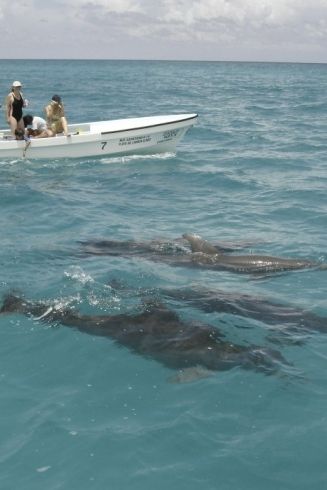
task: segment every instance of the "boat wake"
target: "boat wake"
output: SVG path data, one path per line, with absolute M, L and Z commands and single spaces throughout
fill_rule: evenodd
M 154 160 L 152 159 L 166 160 L 176 156 L 176 153 L 172 152 L 164 152 L 166 153 L 144 155 L 140 154 L 124 156 L 112 157 L 102 158 L 101 157 L 100 162 L 104 164 L 123 163 L 128 163 L 137 160 Z

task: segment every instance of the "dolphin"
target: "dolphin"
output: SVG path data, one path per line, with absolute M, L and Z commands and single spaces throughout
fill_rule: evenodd
M 269 326 L 278 327 L 271 329 L 269 339 L 274 342 L 285 342 L 293 344 L 303 343 L 303 335 L 313 332 L 327 333 L 327 318 L 297 306 L 270 300 L 265 297 L 239 293 L 207 288 L 195 285 L 179 288 L 168 287 L 164 288 L 144 289 L 140 288 L 136 290 L 114 278 L 110 283 L 111 288 L 119 293 L 141 296 L 147 295 L 159 300 L 178 302 L 178 306 L 184 303 L 207 313 L 217 312 L 257 320 Z
M 326 269 L 327 265 L 303 259 L 284 258 L 262 255 L 233 255 L 234 248 L 216 244 L 211 244 L 198 235 L 190 234 L 183 234 L 182 239 L 164 240 L 154 240 L 146 242 L 102 240 L 81 241 L 82 251 L 82 256 L 97 255 L 129 256 L 143 258 L 158 262 L 163 262 L 173 266 L 189 267 L 249 274 L 263 274 L 311 268 Z
M 192 264 L 196 267 L 207 268 L 217 270 L 226 270 L 231 272 L 246 273 L 266 273 L 279 272 L 312 268 L 326 269 L 327 265 L 303 259 L 283 258 L 271 256 L 249 254 L 251 255 L 228 255 L 221 253 L 208 252 L 210 249 L 209 244 L 197 235 L 191 234 L 184 234 L 183 236 L 190 244 L 192 252 L 191 257 Z
M 246 294 L 242 294 L 209 289 L 197 287 L 188 287 L 186 288 L 171 288 L 161 289 L 158 291 L 161 296 L 167 299 L 171 299 L 184 302 L 201 310 L 208 313 L 214 312 L 225 313 L 258 320 L 268 325 L 274 325 L 283 326 L 284 333 L 302 333 L 310 331 L 315 331 L 323 333 L 327 333 L 327 318 L 295 306 L 274 302 L 262 297 L 258 297 Z
M 40 302 L 32 302 L 13 294 L 8 294 L 4 299 L 0 314 L 16 313 L 23 314 L 48 323 L 55 322 L 78 330 L 88 334 L 110 338 L 120 345 L 127 347 L 130 351 L 159 362 L 168 368 L 178 370 L 185 373 L 191 370 L 193 374 L 191 378 L 186 374 L 184 380 L 193 380 L 195 371 L 199 370 L 195 378 L 203 377 L 205 373 L 211 374 L 215 371 L 223 371 L 238 367 L 245 369 L 250 369 L 267 374 L 280 373 L 282 365 L 289 365 L 278 350 L 252 345 L 240 345 L 224 340 L 222 335 L 217 328 L 203 324 L 189 324 L 181 320 L 176 313 L 160 303 L 146 305 L 141 312 L 135 314 L 103 315 L 83 315 L 72 309 L 58 309 L 54 306 Z M 178 381 L 182 381 L 184 377 L 179 375 Z
M 115 256 L 119 255 L 128 256 L 140 256 L 146 257 L 150 254 L 155 255 L 165 255 L 169 256 L 180 255 L 188 255 L 192 253 L 189 240 L 180 237 L 172 239 L 155 239 L 147 241 L 139 242 L 132 240 L 122 241 L 101 239 L 103 240 L 87 240 L 79 242 L 85 255 L 110 255 Z M 232 252 L 236 249 L 248 246 L 247 244 L 242 244 L 238 245 L 217 243 L 212 244 L 208 242 L 203 241 L 202 252 L 211 254 Z

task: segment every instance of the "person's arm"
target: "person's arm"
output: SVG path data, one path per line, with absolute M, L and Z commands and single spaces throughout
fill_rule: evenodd
M 21 92 L 21 96 L 23 100 L 23 106 L 24 108 L 28 107 L 29 103 L 28 99 L 25 98 Z
M 45 117 L 46 115 L 46 121 L 48 126 L 51 126 L 51 114 L 52 116 L 51 112 L 51 109 L 49 105 L 44 107 Z
M 64 131 L 64 135 L 68 136 L 69 135 L 68 130 L 68 126 L 67 121 L 65 116 L 62 116 L 61 119 L 62 126 Z
M 24 139 L 25 141 L 25 147 L 23 151 L 23 158 L 25 158 L 26 154 L 26 152 L 31 143 L 31 140 L 29 138 L 25 137 Z
M 7 97 L 6 102 L 6 118 L 8 123 L 10 122 L 10 118 L 12 115 L 12 107 L 13 97 L 10 93 Z

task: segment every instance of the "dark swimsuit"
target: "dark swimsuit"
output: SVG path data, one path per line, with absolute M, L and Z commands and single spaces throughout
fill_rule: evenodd
M 24 102 L 22 97 L 19 99 L 15 98 L 15 96 L 13 96 L 12 109 L 12 117 L 14 117 L 18 123 L 20 121 L 23 115 L 23 114 L 22 110 Z

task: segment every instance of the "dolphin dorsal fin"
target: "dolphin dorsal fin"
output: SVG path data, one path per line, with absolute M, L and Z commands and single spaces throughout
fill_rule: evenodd
M 196 234 L 183 234 L 183 238 L 187 240 L 189 243 L 191 247 L 192 252 L 201 252 L 207 254 L 217 254 L 218 252 L 217 248 L 211 244 L 200 236 Z

